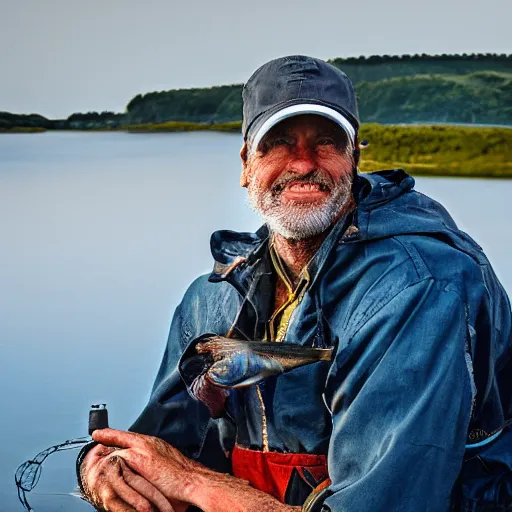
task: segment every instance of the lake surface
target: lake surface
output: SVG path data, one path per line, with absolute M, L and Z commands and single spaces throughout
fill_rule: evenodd
M 33 135 L 0 135 L 0 414 L 0 511 L 7 512 L 23 510 L 17 500 L 13 474 L 19 464 L 50 445 L 87 434 L 88 409 L 91 403 L 108 403 L 111 427 L 128 428 L 145 404 L 162 354 L 172 313 L 188 285 L 197 275 L 210 271 L 209 235 L 216 229 L 255 230 L 260 222 L 246 205 L 245 192 L 239 186 L 239 135 L 209 133 L 167 134 L 83 133 L 52 132 Z M 505 288 L 512 293 L 512 270 L 509 264 L 512 250 L 512 182 L 470 179 L 418 178 L 416 188 L 444 203 L 464 231 L 470 233 L 484 248 Z M 75 452 L 51 455 L 43 469 L 40 485 L 28 497 L 36 512 L 93 510 L 85 502 L 65 494 L 73 491 Z

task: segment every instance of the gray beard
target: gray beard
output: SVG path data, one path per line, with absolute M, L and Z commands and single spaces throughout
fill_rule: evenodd
M 334 184 L 326 180 L 322 173 L 316 172 L 311 175 L 299 179 L 306 182 L 317 183 L 322 186 L 329 186 L 330 193 L 323 203 L 315 205 L 292 201 L 283 205 L 280 200 L 280 195 L 283 187 L 288 181 L 297 180 L 296 176 L 288 174 L 278 179 L 269 190 L 262 191 L 253 180 L 249 185 L 248 190 L 249 204 L 256 211 L 272 232 L 276 232 L 287 239 L 300 240 L 310 238 L 323 232 L 331 226 L 341 211 L 347 206 L 351 199 L 352 175 L 344 176 L 340 182 Z

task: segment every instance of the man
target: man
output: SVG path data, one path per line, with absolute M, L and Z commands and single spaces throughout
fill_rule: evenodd
M 245 86 L 241 185 L 247 188 L 250 202 L 266 223 L 257 233 L 216 232 L 212 237 L 213 272 L 194 281 L 176 311 L 162 363 L 147 407 L 128 433 L 109 429 L 94 432 L 95 446 L 78 460 L 85 494 L 99 508 L 111 511 L 139 510 L 183 511 L 192 506 L 206 512 L 319 510 L 340 512 L 393 511 L 504 510 L 512 502 L 510 420 L 512 416 L 511 314 L 508 299 L 480 248 L 456 225 L 441 205 L 413 190 L 414 180 L 400 170 L 358 176 L 358 114 L 354 89 L 345 74 L 320 60 L 294 56 L 270 61 L 254 73 Z M 330 359 L 295 363 L 292 347 L 310 347 L 310 352 L 329 350 Z M 285 373 L 278 356 L 264 354 L 283 341 L 290 366 Z M 237 375 L 244 385 L 220 383 L 226 375 Z M 215 355 L 226 344 L 238 347 L 227 357 Z

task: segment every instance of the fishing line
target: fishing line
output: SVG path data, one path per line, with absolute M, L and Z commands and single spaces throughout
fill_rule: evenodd
M 105 404 L 92 405 L 89 415 L 89 436 L 68 440 L 64 442 L 50 447 L 37 454 L 33 459 L 26 461 L 19 466 L 15 474 L 15 480 L 19 500 L 26 511 L 30 512 L 34 512 L 28 501 L 26 494 L 32 491 L 37 485 L 40 479 L 43 464 L 50 455 L 59 451 L 64 451 L 76 449 L 84 446 L 92 441 L 91 435 L 94 430 L 101 428 L 108 428 L 108 413 Z M 46 494 L 61 495 L 67 493 L 41 493 Z M 79 494 L 69 493 L 69 495 L 73 496 L 82 497 Z

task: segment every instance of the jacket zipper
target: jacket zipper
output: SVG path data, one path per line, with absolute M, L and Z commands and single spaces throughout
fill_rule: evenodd
M 256 391 L 260 405 L 261 410 L 262 432 L 262 452 L 269 452 L 268 431 L 266 412 L 265 406 L 261 390 L 259 385 L 256 385 Z

